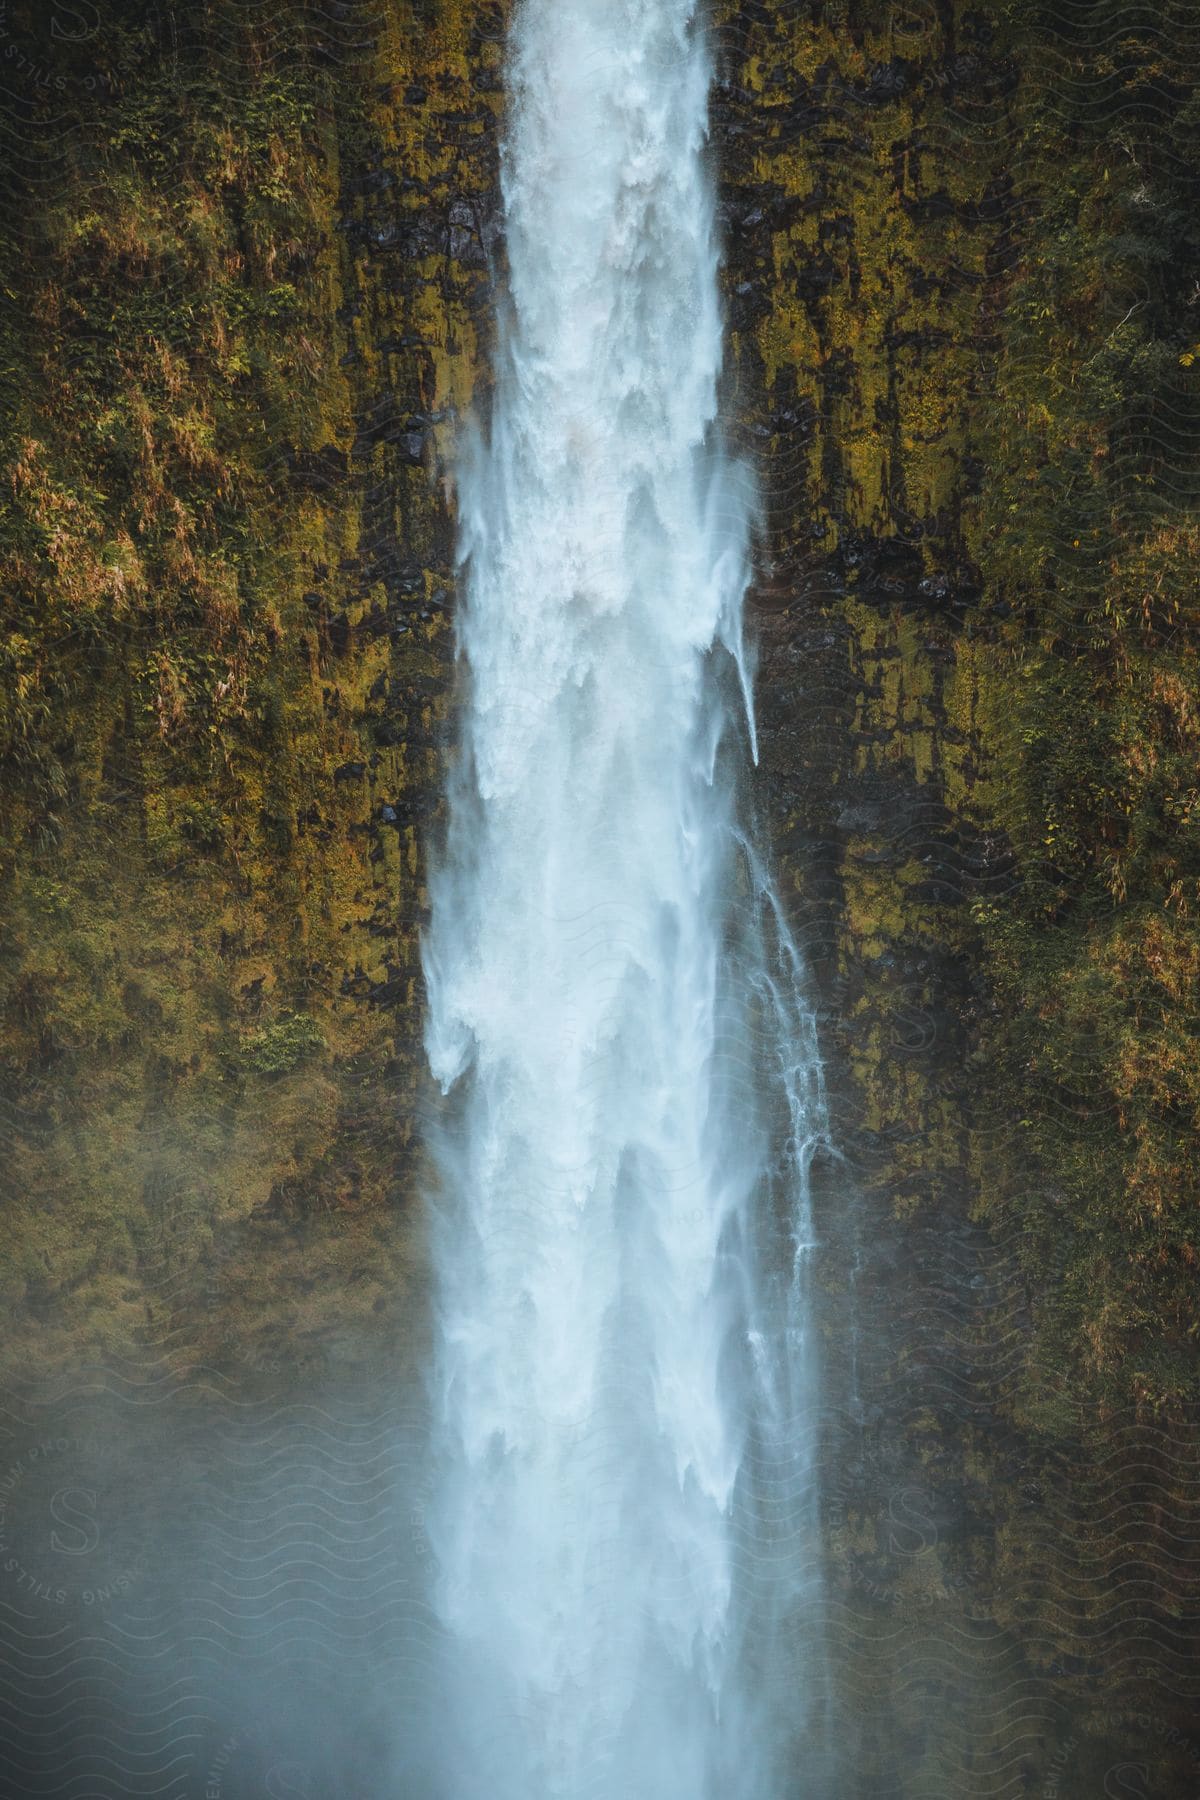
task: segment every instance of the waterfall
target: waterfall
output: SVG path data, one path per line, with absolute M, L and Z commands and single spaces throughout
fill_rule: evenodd
M 755 754 L 750 659 L 741 628 L 753 525 L 753 483 L 722 451 L 716 425 L 722 339 L 713 197 L 706 161 L 709 49 L 691 0 L 520 0 L 508 43 L 509 118 L 501 168 L 510 270 L 487 438 L 464 449 L 459 477 L 461 729 L 425 948 L 430 1068 L 446 1099 L 433 1141 L 439 1181 L 431 1202 L 437 1293 L 430 1535 L 436 1559 L 441 1790 L 455 1800 L 700 1800 L 709 1794 L 763 1800 L 797 1790 L 795 1757 L 812 1738 L 817 1644 L 808 1165 L 823 1130 L 819 1066 L 796 953 L 739 801 Z

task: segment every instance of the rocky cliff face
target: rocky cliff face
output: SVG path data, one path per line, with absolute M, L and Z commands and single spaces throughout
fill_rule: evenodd
M 1188 18 L 1129 23 L 1099 0 L 1064 27 L 1034 5 L 894 9 L 722 0 L 713 124 L 727 246 L 728 418 L 761 477 L 766 532 L 753 605 L 761 651 L 762 799 L 819 991 L 841 1162 L 826 1172 L 832 1642 L 852 1705 L 856 1794 L 1098 1792 L 1120 1764 L 1147 1768 L 1145 1792 L 1183 1793 L 1192 1755 L 1181 1705 L 1195 1674 L 1184 1622 L 1196 1611 L 1191 1340 L 1198 1065 L 1187 1003 L 1199 964 L 1194 581 L 1199 147 Z M 422 1101 L 418 932 L 450 687 L 453 539 L 447 467 L 456 425 L 485 376 L 497 270 L 497 145 L 505 10 L 465 0 L 405 5 L 6 8 L 1 560 L 6 594 L 1 841 L 7 1216 L 2 1275 L 19 1353 L 183 1371 L 204 1360 L 319 1362 L 355 1347 L 411 1364 L 424 1326 L 416 1175 Z
M 5 114 L 13 146 L 6 200 L 4 565 L 10 629 L 5 648 L 3 864 L 10 929 L 4 953 L 9 1303 L 61 1351 L 193 1358 L 266 1331 L 299 1353 L 376 1314 L 411 1336 L 411 1244 L 391 1226 L 411 1205 L 420 1036 L 417 945 L 424 841 L 438 800 L 438 737 L 449 677 L 453 542 L 442 461 L 474 386 L 487 327 L 503 17 L 481 8 L 208 6 L 179 17 L 152 6 L 103 8 L 77 43 L 56 14 L 9 7 L 6 43 L 47 77 L 10 83 Z
M 843 1164 L 827 1181 L 825 1235 L 836 1246 L 828 1332 L 830 1419 L 834 1634 L 854 1694 L 890 1692 L 863 1729 L 862 1791 L 883 1792 L 896 1759 L 959 1793 L 1045 1777 L 1064 1791 L 1102 1790 L 1126 1749 L 1157 1793 L 1184 1779 L 1186 1714 L 1161 1696 L 1187 1684 L 1190 1656 L 1177 1622 L 1195 1603 L 1195 1566 L 1178 1547 L 1194 1520 L 1193 1439 L 1183 1424 L 1195 1377 L 1184 1293 L 1194 1256 L 1195 1056 L 1180 1041 L 1177 1007 L 1195 951 L 1191 819 L 1194 602 L 1184 570 L 1195 493 L 1194 238 L 1187 210 L 1198 168 L 1179 42 L 1097 6 L 1064 29 L 1052 10 L 730 8 L 721 15 L 724 75 L 715 110 L 725 179 L 733 408 L 764 481 L 768 544 L 758 589 L 763 731 L 772 816 L 822 997 Z M 998 1689 L 1021 1698 L 1022 1725 L 994 1706 Z M 1147 1705 L 1150 1725 L 1102 1717 Z

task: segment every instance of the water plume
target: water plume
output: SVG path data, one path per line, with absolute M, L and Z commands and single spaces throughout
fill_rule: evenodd
M 813 1336 L 808 1316 L 809 1160 L 823 1130 L 819 1061 L 798 958 L 738 799 L 756 755 L 742 609 L 750 568 L 754 484 L 722 450 L 717 424 L 722 331 L 712 185 L 706 157 L 710 48 L 690 0 L 523 0 L 512 23 L 503 188 L 510 270 L 488 435 L 465 452 L 459 480 L 461 728 L 425 952 L 430 1067 L 447 1100 L 434 1145 L 440 1180 L 433 1202 L 437 1302 L 431 1535 L 446 1691 L 440 1776 L 447 1795 L 515 1800 L 674 1800 L 790 1794 L 815 1724 L 806 1694 L 817 1652 Z

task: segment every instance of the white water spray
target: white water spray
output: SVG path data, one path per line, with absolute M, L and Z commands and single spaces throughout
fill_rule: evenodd
M 447 1681 L 440 1782 L 450 1800 L 707 1800 L 769 1800 L 814 1789 L 795 1784 L 797 1747 L 811 1731 L 803 1658 L 813 1652 L 812 1377 L 803 1270 L 809 1239 L 807 1164 L 823 1120 L 813 1032 L 769 883 L 735 818 L 736 772 L 754 735 L 740 616 L 749 567 L 750 485 L 713 436 L 722 336 L 706 136 L 710 68 L 691 0 L 521 0 L 509 49 L 510 118 L 502 172 L 511 275 L 490 441 L 465 460 L 461 481 L 463 736 L 426 952 L 431 1070 L 450 1100 L 435 1140 L 442 1181 L 434 1212 L 439 1331 L 434 1376 L 436 1609 Z

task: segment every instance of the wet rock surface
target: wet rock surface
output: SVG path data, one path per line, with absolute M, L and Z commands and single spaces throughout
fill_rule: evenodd
M 2 202 L 13 283 L 3 316 L 12 419 L 5 464 L 41 536 L 5 544 L 11 587 L 47 632 L 14 671 L 42 700 L 9 762 L 0 854 L 10 932 L 3 956 L 4 1295 L 12 1318 L 11 1363 L 136 1368 L 139 1400 L 215 1365 L 222 1381 L 277 1383 L 262 1418 L 335 1363 L 377 1363 L 409 1380 L 424 1347 L 426 1275 L 417 1196 L 423 1085 L 418 931 L 425 914 L 424 859 L 438 826 L 451 671 L 454 547 L 448 480 L 457 423 L 486 387 L 490 315 L 503 266 L 496 196 L 504 8 L 426 0 L 419 4 L 225 10 L 165 29 L 160 7 L 110 18 L 101 76 L 29 6 L 9 5 L 4 27 L 40 68 L 59 55 L 81 135 L 136 198 L 97 231 L 87 150 L 60 160 L 61 133 L 36 84 L 6 90 L 5 111 L 39 155 L 10 171 Z M 1028 174 L 1011 159 L 1024 73 L 992 20 L 955 4 L 893 12 L 760 2 L 714 9 L 719 78 L 712 102 L 730 339 L 724 417 L 762 484 L 766 533 L 750 607 L 760 652 L 758 789 L 821 1008 L 837 1153 L 820 1170 L 828 1394 L 828 1618 L 849 1798 L 1150 1792 L 1172 1800 L 1191 1791 L 1190 1699 L 1196 1692 L 1195 1442 L 1030 1383 L 1029 1350 L 1055 1268 L 1030 1271 L 1003 1194 L 1020 1182 L 1053 1214 L 1062 1198 L 1021 1153 L 1022 1115 L 994 1096 L 986 1030 L 1001 1003 L 984 980 L 976 907 L 1015 882 L 1020 849 L 980 801 L 992 751 L 974 683 L 974 647 L 1027 607 L 981 575 L 969 504 L 993 476 L 978 431 L 1030 205 Z M 226 572 L 171 557 L 141 518 L 153 468 L 243 551 L 232 609 Z M 173 262 L 215 293 L 212 360 L 121 363 L 175 307 Z M 47 601 L 63 571 L 37 562 L 70 501 L 93 509 L 65 567 L 94 567 L 104 627 L 87 592 L 65 630 Z M 210 125 L 178 98 L 212 80 L 234 135 L 234 175 L 187 184 Z M 160 191 L 210 217 L 225 261 L 192 263 L 157 208 Z M 254 212 L 273 156 L 281 195 L 308 170 L 304 207 Z M 38 1400 L 13 1428 L 12 1460 L 61 1421 Z M 317 1508 L 328 1486 L 311 1420 L 296 1429 Z M 341 1446 L 347 1467 L 372 1469 L 371 1426 Z M 164 170 L 155 159 L 165 117 L 187 152 Z M 207 1780 L 223 1743 L 190 1750 L 189 1781 Z M 130 435 L 86 408 L 111 390 Z M 188 407 L 215 432 L 210 462 Z

